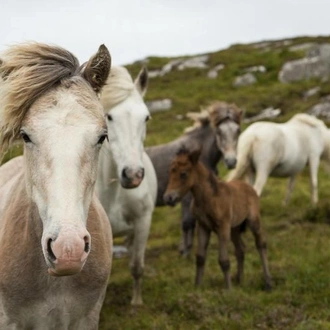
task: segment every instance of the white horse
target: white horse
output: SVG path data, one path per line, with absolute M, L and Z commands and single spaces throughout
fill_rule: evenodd
M 126 68 L 120 67 L 113 67 L 105 87 L 102 93 L 101 99 L 106 115 L 108 130 L 109 143 L 104 144 L 100 157 L 98 177 L 96 186 L 98 195 L 102 204 L 108 215 L 110 220 L 114 237 L 119 236 L 127 236 L 127 242 L 130 255 L 130 267 L 134 282 L 133 291 L 132 305 L 142 305 L 141 288 L 141 283 L 144 267 L 144 257 L 157 191 L 157 178 L 152 164 L 144 149 L 143 143 L 146 133 L 146 123 L 151 117 L 142 97 L 146 92 L 148 77 L 146 69 L 142 69 L 134 83 Z
M 318 203 L 318 193 L 317 189 L 318 181 L 318 170 L 320 159 L 325 159 L 330 160 L 330 134 L 325 124 L 320 120 L 312 116 L 305 114 L 297 114 L 288 121 L 282 124 L 267 122 L 258 122 L 251 125 L 240 135 L 238 145 L 238 160 L 236 168 L 228 175 L 228 180 L 239 179 L 248 176 L 252 184 L 253 180 L 253 174 L 255 174 L 255 179 L 253 186 L 259 196 L 261 195 L 263 188 L 266 183 L 268 176 L 279 177 L 289 177 L 287 194 L 284 203 L 287 204 L 290 198 L 294 185 L 297 174 L 301 172 L 307 164 L 309 164 L 311 188 L 311 199 L 313 204 Z
M 0 330 L 31 329 L 96 330 L 110 272 L 111 260 L 112 235 L 107 216 L 94 193 L 94 187 L 97 176 L 98 158 L 102 144 L 107 135 L 107 128 L 98 94 L 105 83 L 110 69 L 110 55 L 104 44 L 82 69 L 75 56 L 62 48 L 35 43 L 12 46 L 1 56 L 0 67 L 0 158 L 14 140 L 24 141 L 24 156 L 15 158 L 0 167 Z

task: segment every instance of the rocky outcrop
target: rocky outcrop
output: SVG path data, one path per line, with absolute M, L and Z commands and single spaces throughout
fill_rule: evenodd
M 167 98 L 166 99 L 150 101 L 146 102 L 146 104 L 150 112 L 155 112 L 164 111 L 168 110 L 172 108 L 172 100 Z
M 235 87 L 239 87 L 251 85 L 256 83 L 257 81 L 256 77 L 251 73 L 246 73 L 246 74 L 236 77 L 233 83 L 234 88 Z
M 253 66 L 245 69 L 246 72 L 254 73 L 256 72 L 265 73 L 267 70 L 265 66 L 261 65 L 256 65 L 258 66 Z
M 322 44 L 308 49 L 307 53 L 305 57 L 301 59 L 292 61 L 285 63 L 280 72 L 278 77 L 280 81 L 286 83 L 303 80 L 315 78 L 323 80 L 327 80 L 330 75 L 330 44 Z
M 320 117 L 325 119 L 330 120 L 330 95 L 327 96 L 323 98 L 322 98 L 321 102 L 315 105 L 310 109 L 306 112 L 317 117 Z
M 213 79 L 217 78 L 218 74 L 219 71 L 223 69 L 224 69 L 225 65 L 223 64 L 219 64 L 217 65 L 210 70 L 208 71 L 207 76 L 209 79 Z
M 171 61 L 162 67 L 162 69 L 149 71 L 149 77 L 152 78 L 164 76 L 166 74 L 176 69 L 180 71 L 190 68 L 205 69 L 209 66 L 205 63 L 209 60 L 209 55 L 200 55 L 202 56 L 197 56 L 186 59 L 176 59 Z
M 306 100 L 311 97 L 318 94 L 320 92 L 321 88 L 322 87 L 317 86 L 308 90 L 303 93 L 303 99 Z
M 261 120 L 269 119 L 273 119 L 277 117 L 281 114 L 281 110 L 279 109 L 275 109 L 272 107 L 270 107 L 263 110 L 257 115 L 252 117 L 246 118 L 243 120 L 245 123 L 249 123 Z

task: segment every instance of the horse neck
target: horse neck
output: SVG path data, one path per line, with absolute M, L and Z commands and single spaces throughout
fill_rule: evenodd
M 8 249 L 11 244 L 19 242 L 23 246 L 32 249 L 39 247 L 42 234 L 42 223 L 36 205 L 28 196 L 26 189 L 26 184 L 24 178 L 24 172 L 17 176 L 16 183 L 11 190 L 7 192 L 11 202 L 7 207 L 1 219 L 1 238 L 0 240 L 1 244 L 0 251 L 4 248 Z
M 194 197 L 196 205 L 201 205 L 205 208 L 207 208 L 213 196 L 218 194 L 221 183 L 212 171 L 210 171 L 200 160 L 195 168 L 194 177 L 194 182 L 191 188 L 191 191 Z

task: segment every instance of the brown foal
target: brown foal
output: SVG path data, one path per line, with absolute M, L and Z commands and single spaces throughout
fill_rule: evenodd
M 261 230 L 259 198 L 251 186 L 241 181 L 222 182 L 209 170 L 199 161 L 200 150 L 190 151 L 183 147 L 173 160 L 170 169 L 170 175 L 169 182 L 164 197 L 166 203 L 173 206 L 190 190 L 193 196 L 192 210 L 197 219 L 198 225 L 198 242 L 196 258 L 196 265 L 197 269 L 195 282 L 196 286 L 201 284 L 205 264 L 206 254 L 211 232 L 213 231 L 217 234 L 219 245 L 219 264 L 224 274 L 226 286 L 229 290 L 231 288 L 230 269 L 230 265 L 228 253 L 228 244 L 231 238 L 235 247 L 235 254 L 237 261 L 237 272 L 236 279 L 239 284 L 243 278 L 244 255 L 244 245 L 241 236 L 242 229 L 245 223 L 249 226 L 255 238 L 255 243 L 260 255 L 263 268 L 266 290 L 271 290 L 271 279 L 268 267 L 266 244 L 264 237 Z

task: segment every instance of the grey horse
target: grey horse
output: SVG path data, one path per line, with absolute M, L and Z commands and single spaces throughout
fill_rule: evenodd
M 199 113 L 188 113 L 187 116 L 195 121 L 194 125 L 186 130 L 184 135 L 169 143 L 145 148 L 153 164 L 156 172 L 158 183 L 158 188 L 156 206 L 161 206 L 165 205 L 163 198 L 169 179 L 169 167 L 178 150 L 184 145 L 188 148 L 202 148 L 200 160 L 211 170 L 215 173 L 218 174 L 217 165 L 222 158 L 226 166 L 229 170 L 235 168 L 236 162 L 236 151 L 237 143 L 240 132 L 240 127 L 243 111 L 239 109 L 236 105 L 217 101 Z M 190 210 L 190 205 L 192 197 L 190 192 L 182 200 L 181 204 L 182 206 L 182 232 L 183 238 L 180 250 L 184 256 L 189 255 L 192 247 L 194 230 L 196 221 Z

